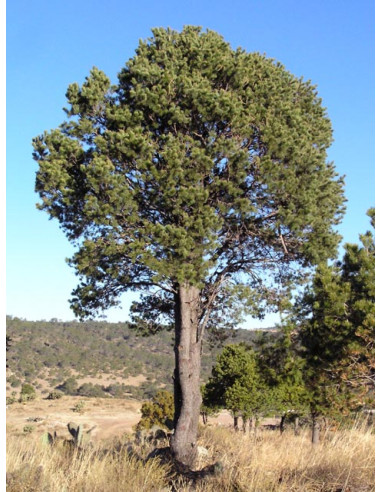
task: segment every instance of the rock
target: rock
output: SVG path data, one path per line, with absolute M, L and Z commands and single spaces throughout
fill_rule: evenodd
M 209 452 L 206 448 L 201 446 L 197 446 L 197 449 L 198 457 L 202 458 L 205 457 L 209 456 Z

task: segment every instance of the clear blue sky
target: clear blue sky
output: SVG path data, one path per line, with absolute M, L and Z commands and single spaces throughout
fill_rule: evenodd
M 7 314 L 32 319 L 57 318 L 67 320 L 74 318 L 67 301 L 78 280 L 64 259 L 72 255 L 73 250 L 55 221 L 48 221 L 48 215 L 35 209 L 38 196 L 34 192 L 34 182 L 37 165 L 32 159 L 31 141 L 34 136 L 56 127 L 64 120 L 65 92 L 70 82 L 82 83 L 93 65 L 101 68 L 114 82 L 118 72 L 133 54 L 139 39 L 149 37 L 151 27 L 162 26 L 181 30 L 184 25 L 193 24 L 217 31 L 235 48 L 240 46 L 249 51 L 258 51 L 280 61 L 293 73 L 315 82 L 333 124 L 335 141 L 329 152 L 329 159 L 335 162 L 338 172 L 346 175 L 347 214 L 339 230 L 346 242 L 357 242 L 359 234 L 369 228 L 366 211 L 374 202 L 374 2 L 370 0 L 234 0 L 185 0 L 177 2 L 171 0 L 128 2 L 120 0 L 33 0 L 12 0 L 7 3 L 7 260 Z M 123 309 L 110 311 L 107 318 L 111 321 L 124 321 L 128 318 L 127 297 Z

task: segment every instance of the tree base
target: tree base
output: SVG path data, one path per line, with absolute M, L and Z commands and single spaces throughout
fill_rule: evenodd
M 205 467 L 199 470 L 192 470 L 190 467 L 179 462 L 174 457 L 169 446 L 164 448 L 157 448 L 150 452 L 145 461 L 151 459 L 158 458 L 163 465 L 170 465 L 171 471 L 175 474 L 175 478 L 170 482 L 175 483 L 180 478 L 189 480 L 191 485 L 195 485 L 201 480 L 209 477 L 218 475 L 223 472 L 223 466 L 221 462 L 217 462 L 213 464 L 205 466 Z

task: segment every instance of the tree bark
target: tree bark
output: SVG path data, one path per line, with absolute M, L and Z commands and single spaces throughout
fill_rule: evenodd
M 286 414 L 283 414 L 281 418 L 279 429 L 280 429 L 280 432 L 282 435 L 285 429 L 285 424 Z
M 320 423 L 317 416 L 313 414 L 312 419 L 312 444 L 315 446 L 319 444 L 320 434 Z
M 243 431 L 245 434 L 247 430 L 247 420 L 246 418 L 242 418 L 243 426 L 242 425 Z
M 202 399 L 200 389 L 201 343 L 198 332 L 199 322 L 200 290 L 196 287 L 185 284 L 178 287 L 178 291 L 175 296 L 175 359 L 174 390 L 175 412 L 174 419 L 175 431 L 171 441 L 171 451 L 176 461 L 188 467 L 192 467 L 197 457 L 197 439 L 199 416 Z
M 299 421 L 299 417 L 297 416 L 295 416 L 294 425 L 294 432 L 295 436 L 301 435 L 300 434 Z
M 238 416 L 233 416 L 233 420 L 234 424 L 233 423 L 234 427 L 234 430 L 237 432 L 239 430 L 238 423 Z
M 253 417 L 250 417 L 249 420 L 249 433 L 252 433 L 253 427 Z

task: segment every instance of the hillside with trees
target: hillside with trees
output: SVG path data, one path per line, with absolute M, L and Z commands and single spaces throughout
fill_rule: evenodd
M 101 321 L 75 322 L 64 322 L 56 320 L 46 321 L 29 321 L 7 316 L 7 335 L 9 339 L 7 355 L 8 373 L 7 382 L 8 388 L 19 389 L 24 382 L 32 383 L 41 378 L 48 382 L 51 389 L 61 386 L 68 380 L 70 381 L 62 390 L 72 394 L 77 392 L 78 383 L 73 390 L 73 379 L 84 377 L 97 377 L 105 374 L 126 379 L 132 376 L 143 375 L 146 380 L 137 387 L 120 382 L 106 388 L 89 384 L 82 389 L 82 394 L 89 396 L 132 396 L 139 399 L 152 397 L 160 387 L 172 390 L 174 365 L 173 354 L 174 336 L 172 331 L 164 330 L 150 336 L 140 336 L 130 323 L 109 323 Z M 203 347 L 202 368 L 202 378 L 205 382 L 210 375 L 212 366 L 223 345 L 228 343 L 251 342 L 261 336 L 259 330 L 238 330 L 222 330 L 217 339 L 212 334 L 206 339 Z

